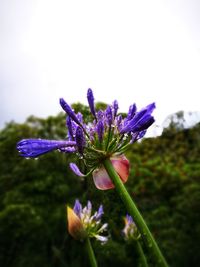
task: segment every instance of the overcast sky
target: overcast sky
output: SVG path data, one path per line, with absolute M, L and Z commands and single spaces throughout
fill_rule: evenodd
M 155 101 L 157 105 L 155 113 L 157 124 L 161 124 L 168 114 L 181 110 L 192 111 L 200 110 L 199 102 L 200 78 L 200 0 L 161 0 L 133 1 L 104 0 L 98 1 L 54 0 L 0 0 L 0 127 L 12 119 L 18 122 L 22 122 L 31 114 L 41 117 L 58 114 L 61 110 L 58 99 L 62 97 L 70 103 L 79 102 L 86 103 L 86 92 L 89 87 L 93 89 L 96 100 L 110 103 L 116 98 L 119 102 L 121 111 L 127 111 L 129 105 L 135 102 L 141 107 Z

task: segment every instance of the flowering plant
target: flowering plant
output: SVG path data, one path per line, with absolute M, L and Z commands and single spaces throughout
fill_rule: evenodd
M 156 263 L 160 266 L 167 267 L 167 264 L 156 242 L 144 220 L 124 185 L 128 178 L 129 172 L 129 162 L 124 153 L 132 144 L 144 136 L 148 128 L 154 122 L 154 118 L 151 114 L 155 108 L 155 103 L 151 103 L 144 108 L 138 111 L 135 104 L 130 106 L 127 116 L 124 119 L 118 112 L 118 102 L 115 100 L 112 105 L 108 105 L 105 111 L 102 110 L 96 111 L 94 102 L 94 98 L 92 90 L 88 88 L 87 97 L 91 113 L 94 120 L 87 124 L 84 123 L 83 116 L 80 112 L 76 114 L 67 102 L 62 98 L 60 100 L 60 105 L 67 114 L 66 123 L 68 131 L 66 140 L 58 140 L 27 139 L 21 140 L 17 145 L 17 149 L 23 157 L 34 158 L 57 149 L 64 153 L 75 153 L 80 162 L 80 159 L 89 171 L 84 174 L 81 170 L 74 162 L 70 163 L 70 168 L 76 175 L 84 177 L 92 173 L 95 186 L 99 189 L 104 190 L 115 188 L 130 215 L 134 218 L 137 228 L 155 259 Z M 69 230 L 72 235 L 83 238 L 91 233 L 81 219 L 84 213 L 77 213 L 68 207 L 69 221 Z M 94 266 L 96 266 L 90 243 L 88 243 L 89 238 L 86 238 L 91 257 Z M 90 209 L 88 206 L 85 211 L 87 213 Z M 77 233 L 73 230 L 77 228 Z M 75 225 L 79 225 L 78 229 Z M 80 208 L 80 205 L 75 205 Z M 74 220 L 75 223 L 70 223 Z

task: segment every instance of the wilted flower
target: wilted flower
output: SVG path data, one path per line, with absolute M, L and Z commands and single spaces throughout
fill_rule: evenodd
M 132 240 L 138 240 L 140 237 L 141 236 L 138 230 L 136 225 L 131 216 L 127 214 L 124 220 L 125 222 L 125 226 L 123 230 L 122 231 L 123 234 L 125 239 L 128 240 L 134 239 Z
M 88 88 L 87 97 L 91 113 L 94 119 L 93 122 L 86 124 L 83 121 L 83 117 L 81 113 L 76 114 L 63 98 L 60 99 L 60 105 L 67 114 L 66 125 L 68 129 L 68 133 L 67 140 L 59 141 L 54 140 L 26 139 L 21 141 L 17 144 L 17 148 L 22 156 L 29 158 L 37 157 L 50 151 L 58 149 L 60 151 L 64 153 L 75 153 L 82 161 L 88 170 L 86 174 L 81 172 L 80 168 L 74 163 L 69 164 L 74 173 L 79 176 L 86 176 L 92 173 L 96 187 L 102 190 L 113 188 L 114 186 L 102 164 L 106 158 L 110 158 L 116 171 L 123 183 L 127 181 L 129 173 L 129 162 L 123 154 L 130 146 L 133 143 L 144 136 L 148 127 L 155 121 L 151 114 L 156 106 L 154 102 L 138 112 L 135 104 L 131 105 L 126 118 L 122 118 L 122 115 L 118 114 L 118 102 L 115 100 L 112 105 L 108 105 L 105 111 L 102 110 L 96 111 L 94 102 L 94 98 L 92 90 Z
M 75 200 L 75 204 L 73 209 L 67 206 L 68 229 L 68 230 L 71 236 L 78 240 L 83 240 L 88 237 L 91 238 L 95 238 L 101 242 L 102 243 L 103 243 L 107 242 L 108 238 L 107 236 L 103 236 L 102 233 L 107 230 L 107 228 L 108 224 L 106 223 L 102 225 L 101 222 L 101 218 L 104 212 L 103 211 L 103 207 L 101 204 L 97 212 L 95 212 L 92 216 L 92 205 L 90 201 L 89 200 L 87 204 L 88 205 L 83 208 L 79 200 Z

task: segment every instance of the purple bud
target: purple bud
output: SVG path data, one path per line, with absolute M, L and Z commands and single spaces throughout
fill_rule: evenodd
M 131 120 L 134 116 L 136 111 L 136 105 L 134 104 L 130 106 L 129 109 L 127 117 L 127 120 Z
M 155 108 L 156 107 L 154 102 L 150 104 L 143 109 L 147 110 L 147 113 L 150 114 L 152 113 Z
M 74 163 L 70 163 L 69 165 L 71 169 L 77 176 L 84 177 L 84 174 L 79 170 L 78 166 Z
M 118 109 L 118 103 L 116 99 L 113 103 L 114 115 L 114 119 L 116 117 Z
M 128 224 L 132 224 L 133 222 L 133 218 L 129 215 L 127 213 L 126 217 L 127 221 Z
M 102 142 L 103 138 L 104 130 L 104 126 L 102 121 L 98 121 L 98 122 L 96 127 L 98 136 L 100 142 Z
M 95 109 L 94 104 L 94 98 L 92 90 L 89 88 L 87 92 L 87 97 L 89 105 L 91 112 L 96 119 Z
M 76 199 L 75 204 L 73 209 L 76 214 L 76 215 L 80 217 L 82 210 L 82 206 L 78 199 Z
M 91 213 L 92 209 L 92 205 L 91 201 L 88 200 L 87 205 L 88 212 Z
M 85 144 L 85 138 L 82 128 L 78 126 L 76 130 L 76 134 L 75 138 L 77 147 L 78 148 L 78 152 L 81 154 L 83 154 L 83 152 Z
M 111 126 L 112 122 L 112 110 L 110 106 L 107 106 L 106 111 L 106 116 L 108 125 Z
M 76 142 L 72 141 L 62 141 L 52 140 L 32 139 L 24 139 L 17 143 L 17 147 L 18 151 L 22 154 L 20 155 L 24 157 L 29 157 L 33 158 L 37 157 L 41 155 L 49 152 L 56 149 L 61 149 L 67 147 L 75 146 L 76 144 Z
M 63 109 L 68 115 L 69 116 L 79 125 L 81 126 L 81 124 L 76 115 L 72 109 L 65 101 L 63 98 L 60 98 L 60 104 Z
M 95 218 L 96 221 L 100 220 L 104 212 L 103 209 L 103 205 L 100 205 L 99 209 L 98 210 L 97 214 Z

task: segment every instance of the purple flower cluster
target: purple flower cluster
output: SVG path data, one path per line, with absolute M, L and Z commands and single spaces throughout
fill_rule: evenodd
M 94 237 L 98 240 L 103 243 L 107 242 L 108 238 L 107 236 L 101 236 L 102 232 L 106 231 L 107 229 L 108 224 L 106 223 L 102 225 L 101 224 L 101 219 L 104 212 L 103 209 L 103 207 L 104 206 L 100 205 L 98 211 L 96 211 L 92 216 L 92 205 L 90 201 L 87 202 L 87 207 L 86 205 L 83 209 L 82 206 L 78 199 L 75 202 L 75 204 L 73 210 L 75 213 L 79 218 L 80 219 L 84 229 L 87 234 L 88 237 Z
M 129 215 L 127 214 L 125 218 L 125 226 L 123 230 L 122 229 L 122 233 L 125 239 L 128 240 L 132 239 L 135 240 L 139 239 L 141 236 L 134 221 L 133 222 L 133 218 Z
M 129 147 L 133 143 L 144 136 L 148 127 L 155 121 L 152 115 L 151 115 L 155 107 L 155 103 L 150 104 L 138 112 L 135 104 L 131 104 L 126 118 L 123 118 L 121 114 L 118 114 L 118 102 L 115 100 L 112 105 L 108 105 L 105 111 L 95 109 L 94 97 L 91 89 L 88 89 L 87 96 L 90 110 L 94 119 L 90 124 L 85 124 L 83 120 L 83 116 L 80 112 L 76 114 L 68 103 L 67 104 L 63 98 L 60 99 L 60 104 L 67 116 L 66 120 L 66 124 L 68 131 L 67 140 L 58 141 L 56 140 L 28 139 L 21 140 L 17 145 L 17 148 L 23 157 L 34 158 L 46 153 L 57 149 L 64 153 L 76 153 L 84 162 L 89 169 L 90 170 L 94 170 L 100 166 L 105 157 L 111 157 L 114 155 L 119 155 L 124 153 Z M 84 176 L 74 163 L 69 166 L 78 176 Z

